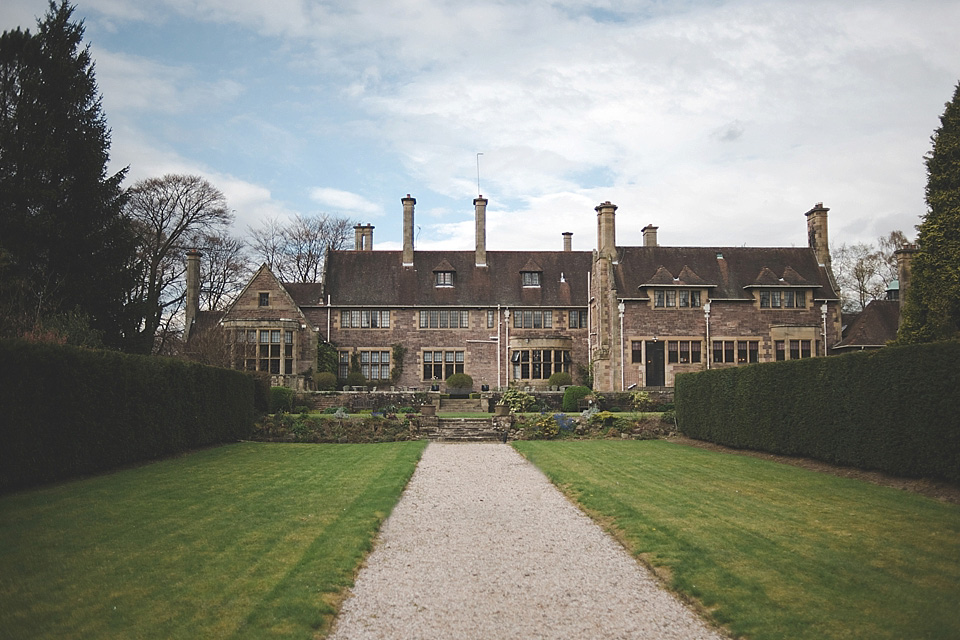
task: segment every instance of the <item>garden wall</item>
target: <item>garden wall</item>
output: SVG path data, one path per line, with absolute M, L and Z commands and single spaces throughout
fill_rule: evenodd
M 951 342 L 888 348 L 839 356 L 762 364 L 679 375 L 675 387 L 677 421 L 681 432 L 691 437 L 733 447 L 809 457 L 836 464 L 883 471 L 900 476 L 940 478 L 960 482 L 960 342 Z
M 0 341 L 0 491 L 101 471 L 194 448 L 248 437 L 252 430 L 254 414 L 254 380 L 241 372 L 210 367 L 178 360 L 15 341 Z

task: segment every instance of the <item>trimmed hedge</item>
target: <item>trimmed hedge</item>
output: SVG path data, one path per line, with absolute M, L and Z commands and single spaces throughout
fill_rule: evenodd
M 679 375 L 675 383 L 676 415 L 680 431 L 691 437 L 733 447 L 809 457 L 840 465 L 879 470 L 900 476 L 941 478 L 958 483 L 960 476 L 960 341 L 886 348 L 840 356 L 771 363 Z
M 594 392 L 589 388 L 584 386 L 569 386 L 564 392 L 562 403 L 562 410 L 565 412 L 575 412 L 579 411 L 579 401 Z
M 172 359 L 82 349 L 74 347 L 0 340 L 0 491 L 97 472 L 198 447 L 250 437 L 254 415 L 254 380 L 244 373 Z

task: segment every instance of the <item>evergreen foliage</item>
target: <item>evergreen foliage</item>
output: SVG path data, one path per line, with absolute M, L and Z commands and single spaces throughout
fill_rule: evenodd
M 918 228 L 918 250 L 911 263 L 911 275 L 898 340 L 901 344 L 919 343 L 947 339 L 960 335 L 960 83 L 958 83 L 952 101 L 947 104 L 941 119 L 941 125 L 932 137 L 933 148 L 926 158 L 928 181 L 926 189 L 927 212 Z
M 564 392 L 562 403 L 562 408 L 564 412 L 575 412 L 579 411 L 579 401 L 585 397 L 592 394 L 592 390 L 584 386 L 569 386 Z
M 16 336 L 28 332 L 52 316 L 74 314 L 74 318 L 86 318 L 91 328 L 101 334 L 105 344 L 118 347 L 132 322 L 125 316 L 125 298 L 131 284 L 127 268 L 134 249 L 133 237 L 122 210 L 126 198 L 121 186 L 126 170 L 108 176 L 110 136 L 102 109 L 89 48 L 82 45 L 84 25 L 73 20 L 74 6 L 63 0 L 59 4 L 51 3 L 35 34 L 18 28 L 0 35 L 0 336 Z
M 50 344 L 33 344 L 18 340 L 0 340 L 0 491 L 117 468 L 122 465 L 163 456 L 198 447 L 247 438 L 253 429 L 255 384 L 249 374 L 166 358 L 139 356 Z
M 934 477 L 960 482 L 960 427 L 956 407 L 960 405 L 960 341 L 944 342 L 887 348 L 834 357 L 785 361 L 678 375 L 675 388 L 676 416 L 681 431 L 688 436 L 733 447 L 809 457 L 835 464 L 882 471 L 907 477 Z

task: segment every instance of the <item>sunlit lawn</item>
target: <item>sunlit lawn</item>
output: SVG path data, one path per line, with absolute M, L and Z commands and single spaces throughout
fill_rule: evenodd
M 631 551 L 659 569 L 674 589 L 697 600 L 718 621 L 751 639 L 889 638 L 960 638 L 960 508 L 906 492 L 754 458 L 706 451 L 662 441 L 586 442 L 518 442 L 513 445 L 599 520 L 613 527 Z
M 309 445 L 244 443 L 207 450 L 132 469 L 0 498 L 0 638 L 310 638 L 328 629 L 343 589 L 349 585 L 379 526 L 394 505 L 414 469 L 425 442 L 364 445 Z

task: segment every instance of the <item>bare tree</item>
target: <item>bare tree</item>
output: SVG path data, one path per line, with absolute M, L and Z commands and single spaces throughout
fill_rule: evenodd
M 884 237 L 878 238 L 878 252 L 882 263 L 880 268 L 879 275 L 884 280 L 885 289 L 889 287 L 890 283 L 899 278 L 897 260 L 895 252 L 900 249 L 906 244 L 910 242 L 906 235 L 900 230 L 894 230 Z
M 227 208 L 226 200 L 221 191 L 199 176 L 169 174 L 162 177 L 140 181 L 130 189 L 126 210 L 138 234 L 139 248 L 135 266 L 139 279 L 130 303 L 138 306 L 141 319 L 136 351 L 161 353 L 170 334 L 174 316 L 182 308 L 185 292 L 183 278 L 185 267 L 182 257 L 186 250 L 198 245 L 204 234 L 220 231 L 232 222 L 234 216 Z
M 321 277 L 326 250 L 343 248 L 355 223 L 350 219 L 321 213 L 309 216 L 298 215 L 288 223 L 284 224 L 275 219 L 265 220 L 259 228 L 251 228 L 249 232 L 251 245 L 256 258 L 268 264 L 281 280 L 289 282 L 317 282 Z
M 263 220 L 258 228 L 248 227 L 249 244 L 254 257 L 258 262 L 267 264 L 280 277 L 279 269 L 283 265 L 286 248 L 286 224 L 277 218 L 269 218 Z
M 895 251 L 908 241 L 902 231 L 897 230 L 879 239 L 879 249 L 871 243 L 842 244 L 832 251 L 834 272 L 837 282 L 841 289 L 842 307 L 845 312 L 857 312 L 862 310 L 871 300 L 883 298 L 891 283 L 898 278 Z
M 206 310 L 222 310 L 235 299 L 251 276 L 252 263 L 247 253 L 247 248 L 244 241 L 221 230 L 203 235 L 198 247 L 203 255 L 200 265 L 200 308 Z

